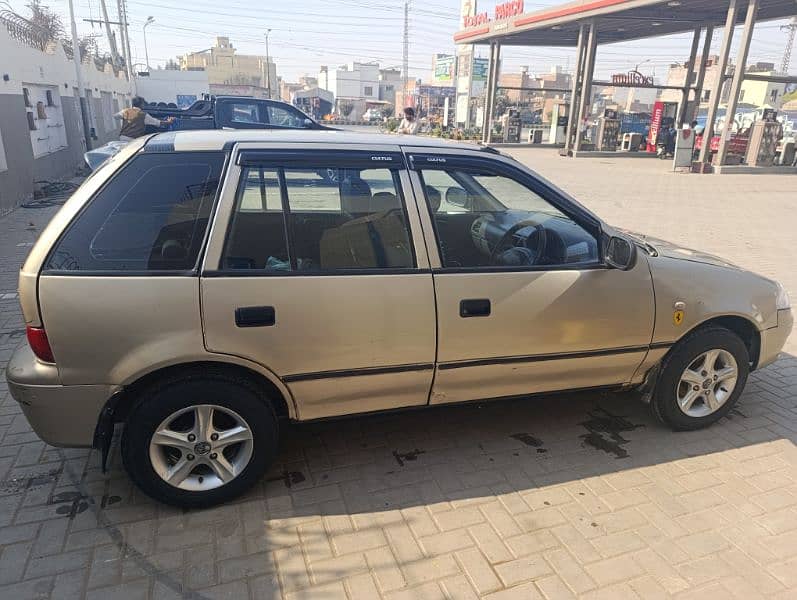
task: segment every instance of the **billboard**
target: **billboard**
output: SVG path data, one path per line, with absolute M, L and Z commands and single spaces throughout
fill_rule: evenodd
M 489 68 L 489 59 L 485 58 L 473 58 L 472 75 L 472 81 L 487 81 L 488 72 Z
M 437 82 L 443 82 L 448 83 L 453 81 L 454 75 L 454 70 L 456 59 L 454 55 L 438 54 L 435 56 L 434 69 L 434 80 Z

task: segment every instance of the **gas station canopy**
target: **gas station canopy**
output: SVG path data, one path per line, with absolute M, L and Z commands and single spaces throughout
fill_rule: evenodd
M 579 24 L 594 18 L 597 36 L 601 44 L 612 43 L 689 32 L 700 26 L 724 26 L 728 12 L 729 0 L 579 0 L 558 6 L 522 14 L 522 1 L 514 0 L 510 9 L 497 10 L 493 16 L 483 13 L 469 19 L 476 24 L 454 34 L 454 41 L 458 43 L 478 44 L 497 42 L 504 46 L 530 46 L 575 47 L 578 41 Z M 797 0 L 759 0 L 756 21 L 761 21 L 785 18 L 797 14 Z M 740 10 L 735 21 L 739 25 L 743 24 L 745 16 Z M 513 12 L 521 13 L 502 18 L 498 16 Z

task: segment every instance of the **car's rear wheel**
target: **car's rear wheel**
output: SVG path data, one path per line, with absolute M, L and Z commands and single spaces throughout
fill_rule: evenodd
M 692 430 L 705 427 L 719 420 L 733 408 L 745 386 L 749 371 L 749 354 L 743 341 L 734 333 L 722 327 L 711 326 L 699 329 L 677 344 L 665 359 L 652 401 L 653 410 L 661 420 L 675 430 Z
M 278 437 L 278 423 L 272 408 L 255 387 L 245 381 L 220 375 L 171 380 L 149 389 L 142 394 L 142 400 L 131 413 L 127 421 L 122 441 L 123 462 L 133 481 L 148 495 L 164 503 L 184 507 L 203 507 L 225 502 L 245 492 L 259 479 L 276 454 Z

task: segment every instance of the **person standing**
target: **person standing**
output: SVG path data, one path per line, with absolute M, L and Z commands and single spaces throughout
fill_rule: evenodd
M 145 99 L 139 96 L 135 96 L 132 101 L 132 107 L 123 109 L 114 115 L 114 118 L 122 121 L 122 125 L 119 137 L 119 141 L 130 141 L 145 134 L 147 125 L 158 127 L 164 127 L 174 122 L 174 118 L 170 117 L 164 120 L 157 119 L 147 114 L 143 109 L 146 104 Z
M 416 117 L 415 110 L 411 107 L 406 107 L 404 110 L 404 116 L 397 130 L 398 134 L 416 135 L 418 132 L 420 125 Z

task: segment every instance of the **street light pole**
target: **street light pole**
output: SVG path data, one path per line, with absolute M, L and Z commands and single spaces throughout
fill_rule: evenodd
M 73 61 L 75 65 L 76 75 L 76 80 L 78 91 L 78 101 L 83 127 L 86 150 L 91 150 L 91 139 L 88 114 L 88 107 L 82 73 L 82 59 L 80 51 L 73 5 L 73 0 L 68 1 L 73 54 Z
M 268 98 L 271 99 L 272 97 L 271 87 L 270 66 L 269 43 L 269 36 L 271 29 L 267 29 L 265 34 L 266 42 L 266 77 L 268 94 Z
M 148 56 L 148 49 L 147 44 L 146 29 L 148 25 L 152 24 L 155 20 L 153 16 L 149 16 L 143 26 L 144 45 L 145 51 L 145 60 L 148 72 L 150 70 L 150 66 Z

